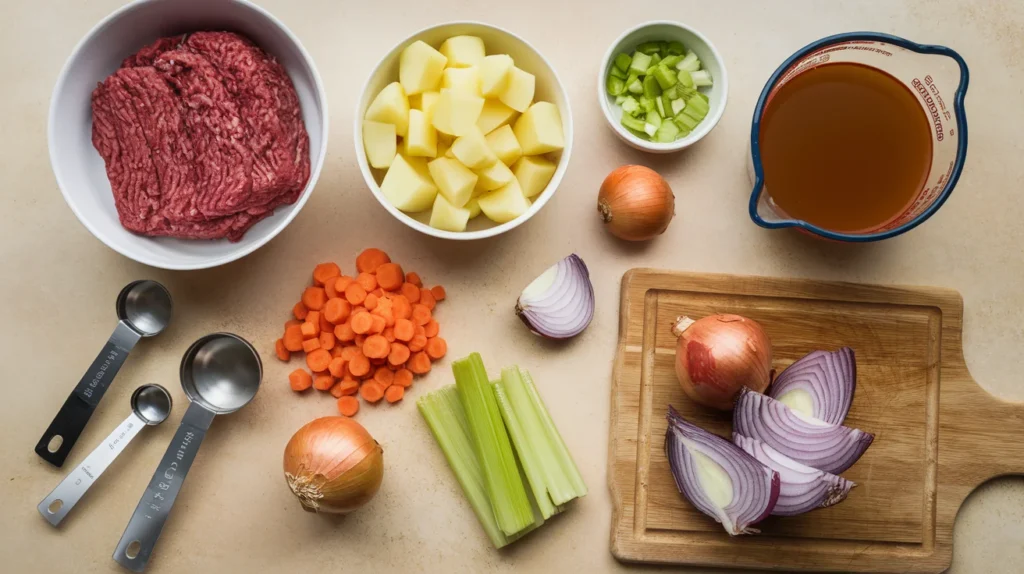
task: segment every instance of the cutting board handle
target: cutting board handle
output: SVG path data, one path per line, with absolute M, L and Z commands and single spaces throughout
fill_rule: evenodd
M 1024 475 L 1024 404 L 1004 401 L 977 387 L 975 391 L 959 393 L 955 399 L 944 402 L 940 420 L 941 430 L 940 465 L 952 465 L 951 472 L 971 478 L 975 486 L 995 477 L 1009 475 Z M 948 456 L 943 456 L 944 449 Z

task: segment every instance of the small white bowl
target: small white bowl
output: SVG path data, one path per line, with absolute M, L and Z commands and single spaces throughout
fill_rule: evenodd
M 611 46 L 605 54 L 597 84 L 598 100 L 608 124 L 620 139 L 632 147 L 644 151 L 655 153 L 670 153 L 687 148 L 706 136 L 718 123 L 726 107 L 728 92 L 728 79 L 726 67 L 720 54 L 711 42 L 699 32 L 680 23 L 668 21 L 654 21 L 641 24 L 623 33 Z M 609 71 L 616 56 L 623 52 L 631 54 L 639 44 L 651 41 L 677 41 L 682 43 L 688 51 L 693 51 L 701 61 L 703 69 L 708 70 L 714 82 L 710 90 L 700 90 L 709 96 L 709 113 L 690 134 L 673 142 L 663 143 L 644 140 L 631 133 L 621 125 L 622 109 L 607 92 L 606 83 Z
M 245 0 L 141 0 L 122 7 L 97 24 L 77 45 L 62 69 L 52 95 L 48 123 L 49 152 L 53 171 L 66 202 L 85 227 L 102 242 L 123 255 L 141 263 L 161 268 L 178 270 L 210 268 L 236 260 L 254 251 L 272 239 L 292 221 L 306 202 L 319 176 L 326 153 L 328 125 L 326 94 L 312 59 L 295 36 L 278 20 L 263 9 Z M 134 234 L 123 228 L 119 221 L 103 160 L 92 144 L 91 94 L 97 85 L 117 69 L 124 58 L 161 37 L 198 30 L 230 30 L 246 35 L 283 65 L 296 89 L 310 143 L 311 174 L 306 187 L 295 204 L 279 207 L 273 214 L 250 228 L 239 242 L 148 237 Z
M 372 71 L 362 90 L 362 94 L 355 111 L 353 132 L 358 163 L 366 183 L 375 197 L 388 212 L 411 228 L 434 237 L 459 240 L 473 240 L 495 236 L 516 228 L 541 210 L 555 192 L 567 169 L 573 142 L 573 126 L 571 110 L 567 94 L 554 68 L 530 43 L 511 32 L 495 26 L 478 22 L 455 22 L 432 26 L 419 31 L 402 41 L 389 52 Z M 362 139 L 362 124 L 365 112 L 374 97 L 387 85 L 398 80 L 399 57 L 403 49 L 419 39 L 437 49 L 445 39 L 457 35 L 475 35 L 483 40 L 488 54 L 508 54 L 514 59 L 515 65 L 536 77 L 535 100 L 553 102 L 558 108 L 562 121 L 565 143 L 565 148 L 556 154 L 545 154 L 557 157 L 557 168 L 546 188 L 534 198 L 528 212 L 513 220 L 502 224 L 492 222 L 482 215 L 471 220 L 466 231 L 455 232 L 436 229 L 428 225 L 430 211 L 413 214 L 403 212 L 394 207 L 382 193 L 379 187 L 386 170 L 375 170 L 369 167 Z

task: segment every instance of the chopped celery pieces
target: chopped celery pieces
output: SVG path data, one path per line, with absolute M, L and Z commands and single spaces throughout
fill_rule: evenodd
M 713 87 L 713 79 L 710 73 L 703 69 L 699 57 L 693 52 L 688 52 L 681 42 L 650 41 L 640 44 L 632 54 L 621 53 L 616 56 L 609 68 L 606 86 L 608 93 L 623 110 L 621 125 L 641 139 L 666 143 L 687 136 L 709 113 L 709 96 L 698 89 Z M 673 125 L 661 129 L 664 119 L 671 119 Z

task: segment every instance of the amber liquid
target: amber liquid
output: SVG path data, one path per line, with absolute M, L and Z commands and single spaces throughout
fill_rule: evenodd
M 804 72 L 779 88 L 767 105 L 760 128 L 760 144 L 767 194 L 788 216 L 808 222 L 825 229 L 840 232 L 866 232 L 883 226 L 902 214 L 922 188 L 931 166 L 932 140 L 928 120 L 916 97 L 906 86 L 887 74 L 874 68 L 852 63 L 825 64 Z

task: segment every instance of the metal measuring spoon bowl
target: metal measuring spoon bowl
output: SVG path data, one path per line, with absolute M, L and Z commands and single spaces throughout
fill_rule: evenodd
M 245 406 L 255 397 L 262 380 L 262 363 L 258 353 L 253 346 L 239 336 L 227 333 L 215 333 L 201 338 L 191 345 L 184 355 L 180 367 L 181 386 L 191 402 L 179 427 L 124 532 L 113 555 L 114 560 L 129 570 L 140 572 L 144 570 L 203 439 L 215 416 L 231 413 Z
M 155 336 L 164 330 L 169 323 L 173 306 L 171 296 L 164 286 L 152 280 L 140 280 L 128 284 L 119 293 L 116 303 L 116 310 L 119 321 L 112 335 L 67 399 L 35 447 L 35 452 L 46 461 L 58 467 L 62 466 L 68 455 L 115 376 L 140 338 Z
M 141 386 L 134 391 L 131 397 L 131 414 L 87 456 L 85 460 L 68 475 L 37 507 L 41 515 L 53 526 L 58 526 L 93 484 L 132 440 L 143 427 L 159 425 L 169 416 L 172 406 L 172 399 L 167 390 L 160 385 L 151 384 Z

